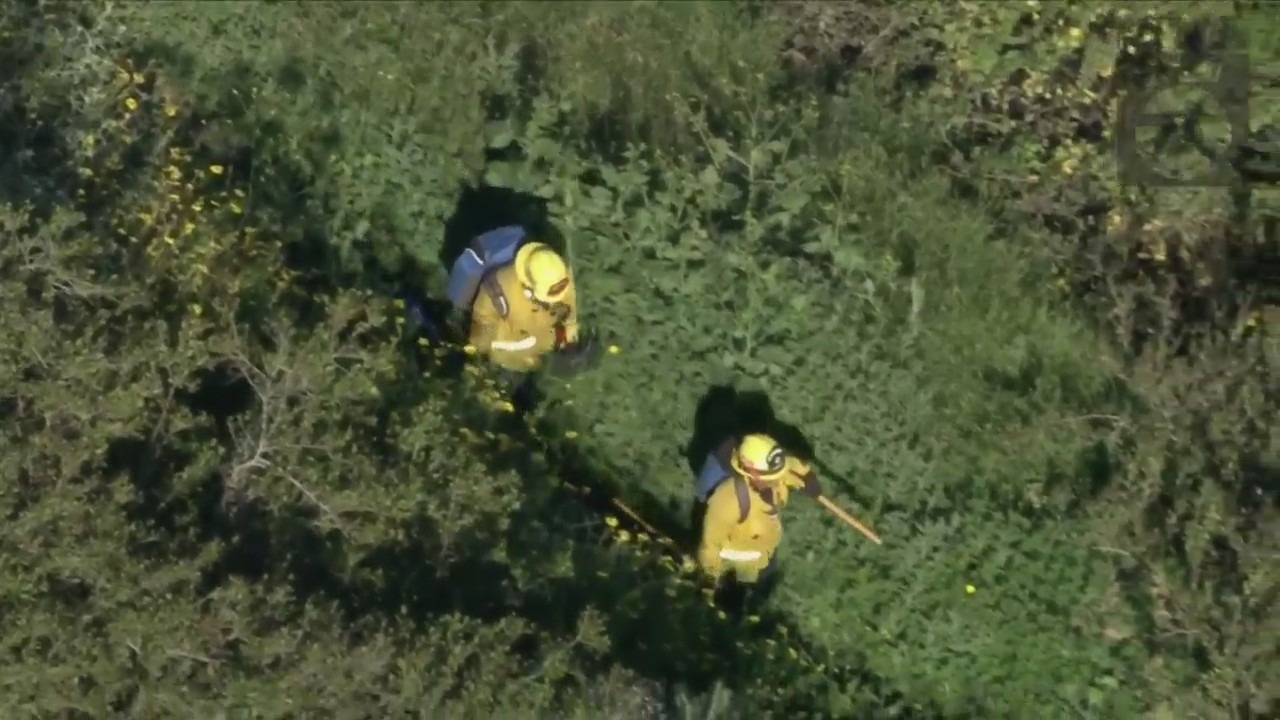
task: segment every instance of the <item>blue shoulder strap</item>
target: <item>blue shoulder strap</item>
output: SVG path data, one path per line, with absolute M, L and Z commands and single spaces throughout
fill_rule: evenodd
M 521 226 L 504 226 L 487 232 L 475 238 L 454 263 L 451 269 L 448 288 L 449 299 L 456 309 L 468 311 L 481 289 L 488 293 L 501 316 L 505 316 L 508 309 L 507 300 L 498 285 L 491 281 L 490 271 L 513 261 L 517 251 L 526 234 Z
M 695 482 L 695 498 L 702 503 L 706 503 L 711 494 L 726 480 L 732 480 L 735 485 L 735 493 L 740 509 L 739 522 L 743 522 L 749 513 L 750 499 L 746 481 L 724 463 L 723 446 L 708 455 Z

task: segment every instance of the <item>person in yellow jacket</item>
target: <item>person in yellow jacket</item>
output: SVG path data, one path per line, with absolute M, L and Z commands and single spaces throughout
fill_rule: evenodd
M 565 261 L 555 250 L 540 242 L 527 242 L 519 247 L 512 262 L 492 270 L 482 282 L 471 309 L 468 343 L 494 363 L 508 370 L 524 373 L 539 369 L 549 354 L 576 347 L 579 339 L 579 330 L 576 291 L 571 273 Z
M 709 456 L 698 481 L 698 495 L 707 503 L 697 560 L 702 569 L 717 580 L 731 573 L 739 583 L 753 584 L 774 567 L 774 558 L 782 538 L 781 511 L 786 505 L 791 491 L 798 490 L 812 497 L 820 497 L 822 490 L 815 473 L 807 462 L 789 454 L 772 438 L 763 434 L 748 434 L 739 441 L 727 440 Z

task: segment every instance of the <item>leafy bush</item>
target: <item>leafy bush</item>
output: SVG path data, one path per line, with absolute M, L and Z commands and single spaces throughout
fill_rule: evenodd
M 3 606 L 30 619 L 4 634 L 19 666 L 5 686 L 26 714 L 171 714 L 180 707 L 266 714 L 614 715 L 884 717 L 1050 716 L 1265 712 L 1275 699 L 1262 683 L 1276 659 L 1261 630 L 1273 593 L 1265 578 L 1274 458 L 1265 454 L 1273 404 L 1253 304 L 1229 300 L 1244 280 L 1220 271 L 1188 305 L 1187 284 L 1225 252 L 1205 233 L 1237 233 L 1220 197 L 1186 201 L 1120 187 L 1103 146 L 1112 96 L 1175 64 L 1127 47 L 1175 34 L 1166 10 L 1198 22 L 1184 3 L 1130 18 L 1119 4 L 802 5 L 614 4 L 253 4 L 129 5 L 6 19 L 6 38 L 31 21 L 30 54 L 3 82 L 20 101 L 3 109 L 20 150 L 6 168 L 4 311 L 28 325 L 6 327 L 6 458 Z M 438 288 L 452 244 L 503 222 L 524 222 L 555 235 L 575 264 L 586 314 L 620 348 L 594 373 L 563 386 L 544 383 L 548 401 L 526 427 L 492 405 L 488 371 L 470 364 L 457 376 L 410 336 L 385 291 L 404 281 Z M 829 495 L 871 522 L 887 541 L 873 547 L 811 506 L 792 505 L 781 586 L 761 615 L 734 621 L 712 607 L 674 550 L 685 538 L 691 465 L 715 433 L 753 421 L 814 449 Z

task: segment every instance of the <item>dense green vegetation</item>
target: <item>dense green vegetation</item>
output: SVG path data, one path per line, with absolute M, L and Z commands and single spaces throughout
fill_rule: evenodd
M 1277 304 L 1274 143 L 1280 125 L 1264 74 L 1278 65 L 1276 13 L 1251 3 L 124 3 L 45 4 L 0 0 L 0 434 L 0 652 L 0 699 L 20 717 L 445 717 L 1260 718 L 1280 713 L 1275 392 L 1267 317 Z M 504 411 L 488 368 L 442 362 L 406 329 L 392 292 L 408 282 L 440 290 L 452 248 L 480 231 L 514 221 L 551 235 L 573 259 L 584 318 L 617 347 L 591 375 L 542 387 L 546 401 L 525 423 Z M 676 552 L 688 539 L 692 465 L 721 434 L 753 424 L 810 449 L 828 492 L 886 538 L 876 547 L 804 500 L 790 506 L 781 579 L 760 616 L 726 616 Z M 1166 188 L 1126 179 L 1113 145 L 1125 96 L 1181 81 L 1152 102 L 1224 145 L 1225 121 L 1188 83 L 1215 75 L 1232 48 L 1245 48 L 1257 75 L 1246 137 L 1225 187 Z M 1205 150 L 1143 133 L 1137 139 L 1161 167 L 1202 173 Z

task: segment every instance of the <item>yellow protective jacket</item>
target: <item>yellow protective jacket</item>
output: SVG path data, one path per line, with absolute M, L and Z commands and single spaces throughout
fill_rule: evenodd
M 787 503 L 790 489 L 803 487 L 811 471 L 808 464 L 796 458 L 788 458 L 787 471 L 780 481 L 770 484 L 767 490 L 759 490 L 743 478 L 730 478 L 720 483 L 708 498 L 703 524 L 703 534 L 698 553 L 698 562 L 705 572 L 717 578 L 732 571 L 740 582 L 754 583 L 773 557 L 782 538 L 781 511 Z M 746 513 L 744 518 L 740 492 L 746 500 Z
M 526 372 L 538 369 L 547 354 L 577 341 L 578 335 L 578 321 L 575 289 L 571 283 L 562 301 L 550 307 L 527 297 L 512 265 L 505 265 L 494 270 L 485 279 L 473 304 L 469 332 L 469 343 L 496 364 L 511 371 Z

